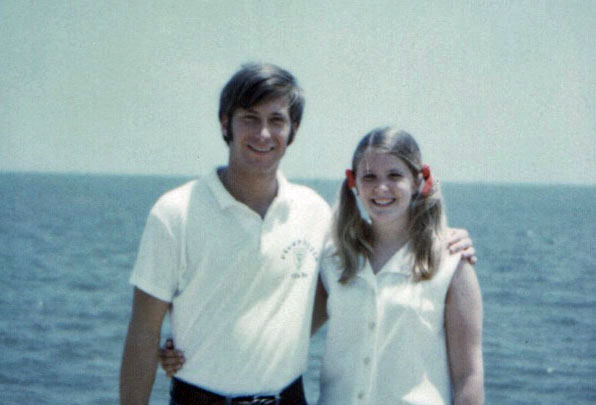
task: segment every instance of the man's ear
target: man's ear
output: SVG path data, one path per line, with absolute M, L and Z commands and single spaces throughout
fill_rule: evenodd
M 287 145 L 290 145 L 295 140 L 296 136 L 296 134 L 299 128 L 299 124 L 294 122 L 291 125 L 290 136 L 288 140 Z
M 222 136 L 227 145 L 228 144 L 232 141 L 233 135 L 231 127 L 231 123 L 230 120 L 232 119 L 227 116 L 224 117 L 220 119 L 220 124 Z
M 227 138 L 228 134 L 227 135 L 228 129 L 228 125 L 229 121 L 227 117 L 224 117 L 220 119 L 220 127 L 224 138 Z

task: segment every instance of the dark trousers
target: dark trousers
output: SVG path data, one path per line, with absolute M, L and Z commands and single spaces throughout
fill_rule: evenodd
M 307 405 L 303 388 L 302 377 L 300 377 L 283 390 L 278 396 L 253 396 L 225 397 L 185 382 L 174 377 L 172 380 L 170 392 L 170 405 Z

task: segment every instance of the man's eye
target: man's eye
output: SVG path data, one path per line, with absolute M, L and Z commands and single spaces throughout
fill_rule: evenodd
M 391 172 L 389 176 L 392 178 L 401 178 L 402 176 L 402 174 L 397 172 L 393 172 L 392 174 Z

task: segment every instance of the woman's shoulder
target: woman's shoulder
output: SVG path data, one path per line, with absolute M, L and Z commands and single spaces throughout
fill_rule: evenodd
M 437 265 L 438 267 L 433 278 L 439 280 L 443 280 L 448 284 L 450 283 L 455 273 L 463 261 L 461 252 L 452 253 L 449 251 L 447 243 L 445 239 L 439 238 L 435 247 L 435 251 L 438 256 Z
M 325 272 L 334 271 L 338 271 L 340 266 L 341 261 L 338 254 L 337 248 L 335 244 L 331 238 L 328 238 L 324 244 L 321 255 L 321 271 L 327 271 Z

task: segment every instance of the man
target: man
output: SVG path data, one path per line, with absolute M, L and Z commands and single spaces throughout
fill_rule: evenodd
M 289 183 L 276 169 L 299 128 L 304 102 L 301 90 L 292 75 L 276 66 L 254 64 L 245 66 L 231 78 L 221 93 L 219 117 L 224 138 L 229 147 L 228 165 L 162 196 L 153 208 L 147 222 L 131 281 L 135 286 L 132 313 L 122 361 L 120 392 L 122 404 L 147 404 L 154 379 L 161 326 L 166 312 L 171 309 L 173 335 L 177 345 L 186 355 L 185 367 L 173 382 L 172 401 L 185 401 L 188 396 L 200 396 L 226 402 L 232 398 L 259 395 L 274 400 L 278 395 L 282 403 L 305 404 L 299 377 L 306 367 L 313 298 L 317 277 L 317 260 L 330 217 L 329 208 L 325 201 L 310 189 Z
M 277 66 L 266 64 L 250 64 L 242 67 L 225 86 L 220 97 L 219 118 L 224 139 L 229 147 L 228 164 L 197 180 L 188 183 L 163 195 L 151 210 L 130 282 L 135 286 L 132 312 L 121 366 L 120 395 L 122 404 L 147 404 L 155 376 L 161 327 L 165 315 L 170 309 L 173 336 L 178 350 L 184 351 L 184 366 L 172 381 L 171 404 L 236 404 L 245 403 L 306 404 L 300 375 L 306 370 L 319 256 L 330 221 L 330 211 L 326 202 L 309 188 L 289 183 L 278 170 L 279 163 L 295 137 L 300 125 L 304 104 L 302 92 L 293 76 Z M 312 323 L 315 328 L 322 320 L 316 319 Z M 465 236 L 460 241 L 470 242 Z

